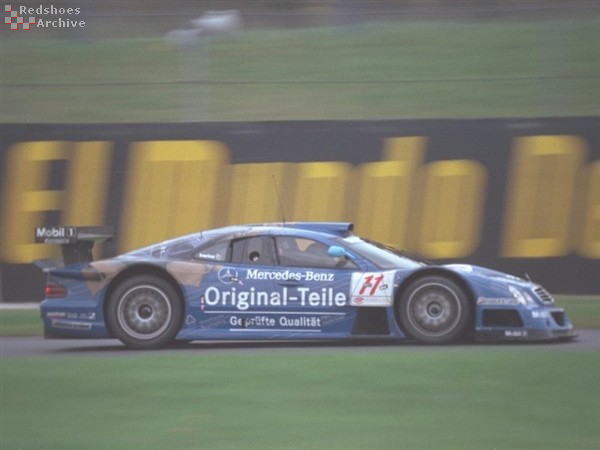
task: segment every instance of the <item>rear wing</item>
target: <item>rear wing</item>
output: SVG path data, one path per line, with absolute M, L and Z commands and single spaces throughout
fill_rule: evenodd
M 75 227 L 71 226 L 54 226 L 50 227 L 37 227 L 35 230 L 35 243 L 54 244 L 61 245 L 64 266 L 79 263 L 93 261 L 93 257 L 92 250 L 95 243 L 110 240 L 113 236 L 114 232 L 113 227 L 108 226 Z

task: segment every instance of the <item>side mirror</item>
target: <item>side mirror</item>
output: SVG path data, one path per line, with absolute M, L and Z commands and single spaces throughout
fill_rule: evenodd
M 335 246 L 330 246 L 328 249 L 328 255 L 332 257 L 342 258 L 343 257 L 348 257 L 346 250 L 343 247 L 334 245 Z

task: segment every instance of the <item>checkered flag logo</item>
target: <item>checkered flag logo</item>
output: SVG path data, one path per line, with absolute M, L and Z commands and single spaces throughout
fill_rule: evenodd
M 24 18 L 19 16 L 17 11 L 12 11 L 12 5 L 5 5 L 5 12 L 10 13 L 5 18 L 5 23 L 10 24 L 11 30 L 18 30 L 20 24 L 23 30 L 30 30 L 30 25 L 36 23 L 36 17 L 29 17 L 26 23 Z

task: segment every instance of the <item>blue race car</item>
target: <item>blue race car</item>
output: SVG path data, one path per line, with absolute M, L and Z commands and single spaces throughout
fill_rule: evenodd
M 471 265 L 434 265 L 409 257 L 401 252 L 353 235 L 351 223 L 297 222 L 234 226 L 204 231 L 159 243 L 109 259 L 92 261 L 91 249 L 94 242 L 110 238 L 110 230 L 100 227 L 48 227 L 36 229 L 36 242 L 62 244 L 65 266 L 46 267 L 47 281 L 41 313 L 47 338 L 117 338 L 129 347 L 141 349 L 162 347 L 175 340 L 320 340 L 381 338 L 408 339 L 426 344 L 447 344 L 466 338 L 538 341 L 574 338 L 576 334 L 563 309 L 555 307 L 553 297 L 541 286 L 517 277 Z

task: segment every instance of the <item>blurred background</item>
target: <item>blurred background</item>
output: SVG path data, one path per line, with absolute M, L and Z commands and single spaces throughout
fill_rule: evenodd
M 40 225 L 113 225 L 116 229 L 115 240 L 103 253 L 108 256 L 185 233 L 226 224 L 281 220 L 280 196 L 288 220 L 353 221 L 359 234 L 416 252 L 432 260 L 475 263 L 522 275 L 526 273 L 556 292 L 599 294 L 597 274 L 600 269 L 600 2 L 589 0 L 486 1 L 466 0 L 234 0 L 10 1 L 2 3 L 4 22 L 0 28 L 1 222 L 2 297 L 11 301 L 38 298 L 44 275 L 30 262 L 58 254 L 55 248 L 33 244 L 34 228 Z M 30 29 L 11 29 L 10 16 L 15 10 L 25 23 L 36 18 Z
M 69 16 L 57 14 L 38 15 L 38 20 L 69 19 L 86 22 L 84 27 L 39 27 L 14 31 L 4 23 L 1 30 L 2 123 L 231 121 L 301 119 L 363 119 L 521 117 L 565 116 L 598 114 L 600 102 L 600 2 L 589 0 L 525 0 L 521 1 L 433 0 L 256 0 L 50 1 L 2 2 L 2 11 L 7 5 L 32 7 L 79 8 L 81 13 Z

